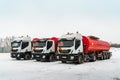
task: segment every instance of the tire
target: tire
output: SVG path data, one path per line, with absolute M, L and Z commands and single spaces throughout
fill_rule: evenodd
M 108 53 L 105 53 L 104 56 L 104 60 L 108 59 Z
M 108 53 L 108 59 L 110 59 L 111 55 L 111 53 Z
M 105 59 L 104 60 L 108 59 L 107 58 L 107 53 L 103 54 L 105 55 Z
M 91 54 L 91 60 L 89 61 L 94 62 L 97 60 L 97 59 L 95 54 Z
M 78 55 L 77 64 L 79 64 L 83 63 L 83 60 L 82 55 Z
M 103 55 L 100 60 L 104 60 Z
M 84 62 L 89 62 L 90 61 L 90 57 L 87 55 L 85 55 L 84 60 Z
M 31 55 L 29 54 L 25 54 L 24 59 L 25 60 L 30 60 L 31 59 Z
M 20 54 L 17 54 L 16 59 L 17 60 L 21 60 Z
M 99 53 L 102 55 L 99 57 L 99 60 L 103 60 L 104 58 L 104 57 L 103 53 Z
M 105 54 L 103 52 L 102 56 L 103 54 L 103 60 L 105 60 Z
M 55 57 L 54 54 L 51 54 L 49 57 L 49 62 L 51 62 L 55 61 Z
M 109 55 L 110 54 L 106 53 L 106 59 L 108 59 Z

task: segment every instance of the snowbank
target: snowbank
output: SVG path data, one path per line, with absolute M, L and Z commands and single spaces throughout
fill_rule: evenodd
M 113 53 L 112 58 L 108 60 L 92 62 L 87 63 L 79 64 L 78 65 L 70 63 L 66 64 L 62 64 L 60 61 L 52 62 L 37 62 L 34 60 L 28 60 L 26 61 L 22 60 L 18 61 L 20 60 L 11 59 L 9 53 L 3 54 L 1 52 L 0 57 L 0 79 L 3 80 L 116 80 L 120 79 L 120 49 L 112 48 L 110 51 Z

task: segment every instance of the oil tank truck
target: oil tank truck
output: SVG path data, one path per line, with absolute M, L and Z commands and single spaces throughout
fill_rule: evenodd
M 32 58 L 32 48 L 31 39 L 28 35 L 27 37 L 22 36 L 22 37 L 15 38 L 11 43 L 11 57 L 13 58 L 17 58 L 15 59 L 20 60 L 22 57 L 24 60 L 28 60 Z
M 78 33 L 69 33 L 62 36 L 61 37 L 59 40 L 58 45 L 58 56 L 56 57 L 60 57 L 59 58 L 62 63 L 66 63 L 68 61 L 72 61 L 79 64 L 84 62 L 93 61 L 93 62 L 97 60 L 99 60 L 110 59 L 111 55 L 111 52 L 109 52 L 110 46 L 110 44 L 108 42 L 100 40 L 98 37 L 92 36 L 83 36 L 77 32 Z
M 21 36 L 23 37 L 18 37 L 14 39 L 11 43 L 11 57 L 13 58 L 17 58 L 15 59 L 19 60 L 23 58 L 25 60 L 29 60 L 34 58 L 34 56 L 32 54 L 33 51 L 32 50 L 33 46 L 36 45 L 35 41 L 38 40 L 40 40 L 40 38 L 33 38 L 32 42 L 31 39 L 28 35 L 27 37 Z
M 54 37 L 50 38 L 45 38 L 34 41 L 35 42 L 32 42 L 37 44 L 33 45 L 33 54 L 35 60 L 36 58 L 36 61 L 50 61 L 51 62 L 56 60 L 57 49 L 58 43 L 58 38 Z

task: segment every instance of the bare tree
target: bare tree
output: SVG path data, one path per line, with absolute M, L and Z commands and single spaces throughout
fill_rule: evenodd
M 0 52 L 3 52 L 1 53 L 6 52 L 10 52 L 11 44 L 11 43 L 15 37 L 13 36 L 11 37 L 7 37 L 3 39 L 1 37 L 0 42 Z

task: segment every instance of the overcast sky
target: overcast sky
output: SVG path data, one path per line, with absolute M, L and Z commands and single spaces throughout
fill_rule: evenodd
M 120 0 L 0 0 L 0 37 L 11 36 L 17 36 L 28 35 L 32 37 L 50 37 L 55 36 L 59 37 L 62 35 L 67 33 L 68 32 L 74 32 L 78 31 L 83 35 L 92 35 L 100 37 L 101 39 L 113 42 L 117 42 L 120 43 Z

